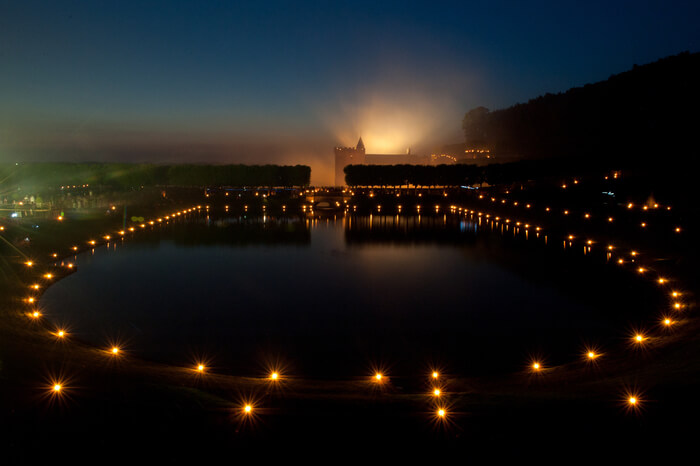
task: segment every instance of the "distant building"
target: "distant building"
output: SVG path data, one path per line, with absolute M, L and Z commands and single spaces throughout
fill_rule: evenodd
M 345 186 L 345 179 L 344 168 L 349 165 L 395 165 L 399 164 L 426 165 L 430 162 L 430 158 L 425 156 L 420 156 L 412 154 L 409 148 L 405 154 L 366 154 L 365 147 L 361 137 L 360 136 L 356 147 L 335 147 L 335 186 Z
M 469 146 L 465 143 L 445 145 L 431 153 L 430 162 L 433 165 L 448 164 L 475 164 L 479 165 L 492 163 L 494 157 L 490 150 L 483 146 Z
M 334 151 L 335 153 L 335 186 L 341 186 L 345 185 L 344 172 L 344 168 L 349 165 L 356 164 L 364 164 L 366 155 L 365 152 L 365 147 L 361 137 L 360 138 L 356 147 L 335 147 Z

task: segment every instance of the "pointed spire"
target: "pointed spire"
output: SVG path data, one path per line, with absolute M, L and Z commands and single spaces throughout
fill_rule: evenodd
M 357 144 L 356 149 L 356 150 L 360 150 L 365 151 L 365 147 L 361 137 L 360 137 Z

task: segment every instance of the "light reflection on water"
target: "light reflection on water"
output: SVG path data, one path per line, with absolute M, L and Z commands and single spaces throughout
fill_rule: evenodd
M 270 358 L 284 360 L 294 371 L 310 376 L 362 376 L 371 364 L 381 363 L 401 372 L 420 370 L 435 362 L 464 374 L 517 369 L 532 348 L 551 347 L 569 357 L 585 335 L 606 336 L 612 332 L 612 322 L 600 319 L 601 310 L 562 292 L 550 281 L 533 279 L 512 264 L 508 256 L 534 262 L 540 252 L 504 245 L 502 241 L 479 233 L 476 223 L 443 216 L 381 216 L 312 220 L 220 218 L 172 226 L 132 242 L 116 243 L 77 256 L 78 272 L 50 287 L 40 301 L 47 314 L 63 322 L 69 322 L 75 336 L 100 346 L 110 338 L 124 339 L 133 353 L 148 358 L 187 365 L 195 355 L 205 355 L 219 371 L 256 375 Z M 561 273 L 550 269 L 556 261 L 532 266 L 544 275 Z

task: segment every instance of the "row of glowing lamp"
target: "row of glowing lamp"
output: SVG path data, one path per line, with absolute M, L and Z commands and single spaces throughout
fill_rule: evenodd
M 119 346 L 113 346 L 105 351 L 116 358 L 123 352 Z M 638 344 L 645 342 L 649 337 L 642 333 L 638 333 L 633 336 L 633 341 Z M 600 357 L 602 353 L 590 350 L 585 353 L 588 360 L 593 361 Z M 531 367 L 534 372 L 541 372 L 545 369 L 542 363 L 538 361 L 533 361 Z M 51 333 L 56 337 L 62 339 L 67 337 L 68 333 L 65 329 L 59 329 Z M 380 371 L 373 376 L 375 383 L 383 383 L 386 378 Z M 630 405 L 639 405 L 639 395 L 632 395 L 627 399 Z M 194 208 L 180 212 L 176 212 L 169 216 L 165 216 L 165 220 L 187 213 L 192 212 Z M 439 387 L 433 387 L 431 396 L 440 397 L 444 391 Z M 436 412 L 437 417 L 444 418 L 447 414 L 445 407 L 439 407 Z M 55 393 L 61 393 L 65 387 L 60 383 L 55 383 L 52 388 Z M 202 364 L 197 364 L 194 370 L 200 374 L 206 372 L 206 366 Z M 277 372 L 272 372 L 269 376 L 269 380 L 278 381 L 281 375 Z M 244 413 L 252 413 L 253 408 L 252 404 L 247 404 L 242 408 Z M 674 322 L 669 318 L 664 318 L 663 323 L 669 326 Z M 32 311 L 31 316 L 36 319 L 41 315 L 38 311 Z M 676 301 L 673 308 L 679 311 L 682 305 Z M 432 378 L 437 379 L 440 375 L 436 372 L 432 372 Z M 450 208 L 453 212 L 457 210 L 462 211 L 463 209 L 452 206 Z M 659 278 L 658 282 L 662 284 L 666 283 L 667 279 Z M 95 246 L 97 241 L 89 240 L 88 244 Z M 637 270 L 642 274 L 646 271 L 642 266 Z M 47 273 L 44 278 L 51 279 L 54 275 Z M 674 291 L 671 296 L 678 297 L 681 293 Z M 35 264 L 31 261 L 27 261 L 26 265 L 30 267 Z M 105 234 L 104 239 L 109 241 L 112 237 Z M 465 213 L 473 214 L 476 212 L 465 209 Z M 31 304 L 35 299 L 31 297 L 26 300 Z M 39 284 L 34 284 L 32 288 L 39 289 Z M 119 234 L 123 236 L 126 232 L 120 230 Z M 148 224 L 154 225 L 156 221 L 149 221 Z M 141 223 L 140 227 L 145 228 L 146 223 Z M 571 234 L 568 239 L 573 241 L 574 237 Z M 156 222 L 162 222 L 163 218 L 158 218 Z M 522 222 L 515 222 L 516 226 L 520 226 Z M 79 248 L 75 245 L 72 249 L 75 251 Z M 505 219 L 506 223 L 510 223 L 510 219 Z M 525 228 L 529 228 L 529 224 L 524 224 Z M 587 244 L 592 244 L 592 240 L 588 240 Z M 132 226 L 128 231 L 135 231 Z M 494 217 L 497 222 L 500 217 Z M 482 216 L 481 211 L 477 215 Z M 486 218 L 491 217 L 487 213 Z M 536 227 L 537 232 L 541 229 Z M 637 254 L 633 251 L 632 256 Z M 416 207 L 420 211 L 420 206 Z M 437 211 L 440 206 L 436 206 Z M 530 207 L 529 203 L 526 208 Z

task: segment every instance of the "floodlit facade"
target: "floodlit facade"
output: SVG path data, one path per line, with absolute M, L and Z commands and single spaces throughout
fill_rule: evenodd
M 335 155 L 335 186 L 345 186 L 345 179 L 344 168 L 349 165 L 396 165 L 400 164 L 423 165 L 427 165 L 430 161 L 429 157 L 415 155 L 411 153 L 410 148 L 404 154 L 367 154 L 361 136 L 356 147 L 335 147 L 334 151 Z

